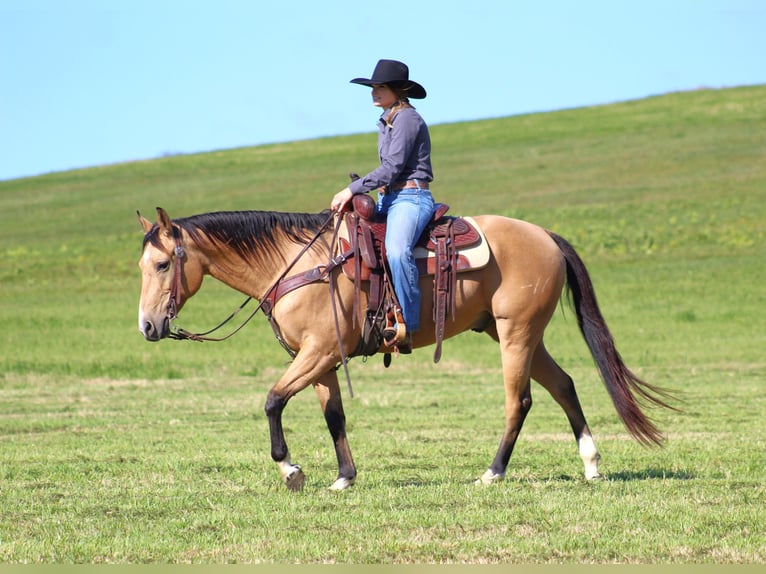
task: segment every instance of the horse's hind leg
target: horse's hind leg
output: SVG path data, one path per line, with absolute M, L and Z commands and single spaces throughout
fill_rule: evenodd
M 512 333 L 512 326 L 508 320 L 496 321 L 495 327 L 487 332 L 494 338 L 500 342 L 506 401 L 505 406 L 505 429 L 496 455 L 487 471 L 477 480 L 475 484 L 489 484 L 503 480 L 514 447 L 524 421 L 532 405 L 530 389 L 530 357 L 531 351 L 526 336 Z
M 315 385 L 315 389 L 329 430 L 332 437 L 338 462 L 338 476 L 336 481 L 330 486 L 330 490 L 343 490 L 353 485 L 356 477 L 356 470 L 348 442 L 346 432 L 345 416 L 342 403 L 342 399 L 336 371 L 334 370 L 321 377 Z
M 531 376 L 548 391 L 565 412 L 574 433 L 578 445 L 579 453 L 584 465 L 585 479 L 595 479 L 601 477 L 598 468 L 600 456 L 584 416 L 572 379 L 561 368 L 549 354 L 541 341 L 535 350 L 532 361 Z

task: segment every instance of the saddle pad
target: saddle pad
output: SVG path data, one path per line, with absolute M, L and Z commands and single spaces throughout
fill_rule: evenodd
M 488 245 L 483 233 L 476 222 L 470 217 L 464 216 L 461 219 L 468 223 L 474 230 L 478 236 L 478 240 L 472 244 L 464 247 L 458 246 L 458 265 L 457 272 L 462 272 L 482 268 L 488 264 L 490 252 Z M 413 251 L 419 271 L 421 275 L 433 275 L 435 272 L 435 256 L 434 252 L 418 245 Z

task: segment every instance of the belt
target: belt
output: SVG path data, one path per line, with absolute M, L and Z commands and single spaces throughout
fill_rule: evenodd
M 388 191 L 399 191 L 403 189 L 422 189 L 429 190 L 429 182 L 420 180 L 406 180 L 406 181 L 395 184 L 388 187 Z

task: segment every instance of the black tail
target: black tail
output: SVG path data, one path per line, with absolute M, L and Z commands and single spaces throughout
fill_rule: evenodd
M 594 288 L 585 265 L 571 244 L 553 232 L 547 231 L 562 252 L 566 262 L 568 294 L 576 313 L 578 324 L 616 409 L 627 429 L 635 439 L 644 444 L 661 444 L 663 440 L 661 432 L 649 418 L 642 412 L 639 401 L 675 410 L 666 401 L 674 398 L 668 391 L 645 382 L 628 369 L 617 350 L 612 336 L 598 306 Z

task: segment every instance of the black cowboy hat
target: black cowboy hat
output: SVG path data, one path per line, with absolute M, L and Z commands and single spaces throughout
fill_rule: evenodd
M 404 90 L 409 98 L 422 99 L 426 97 L 426 90 L 419 84 L 413 81 L 409 80 L 409 71 L 407 65 L 401 62 L 394 60 L 380 59 L 374 70 L 371 78 L 355 78 L 349 82 L 368 86 L 385 84 L 391 88 Z

